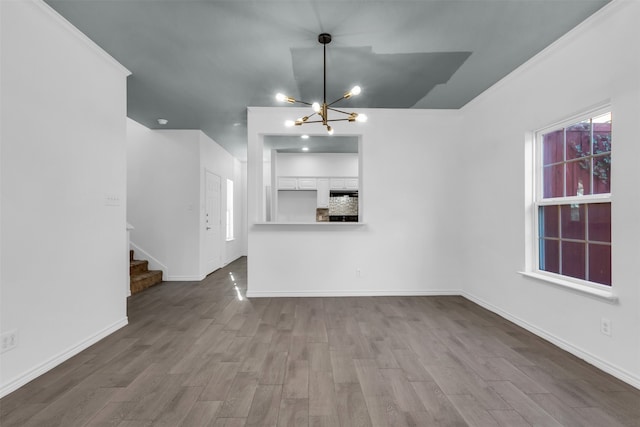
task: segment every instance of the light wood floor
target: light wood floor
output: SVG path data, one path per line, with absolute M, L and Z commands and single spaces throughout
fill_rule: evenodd
M 246 288 L 246 259 L 241 259 L 197 283 L 166 283 L 129 298 L 129 325 L 0 401 L 1 427 L 18 426 L 288 426 L 585 426 L 640 426 L 640 392 L 461 297 L 294 298 L 239 300 L 234 281 L 243 296 Z

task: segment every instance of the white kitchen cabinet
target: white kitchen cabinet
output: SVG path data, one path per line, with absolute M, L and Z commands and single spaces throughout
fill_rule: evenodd
M 278 180 L 278 189 L 281 190 L 296 190 L 297 188 L 297 178 L 285 177 L 279 177 Z
M 346 189 L 351 190 L 358 190 L 359 185 L 358 178 L 346 178 L 345 181 L 345 185 Z
M 348 177 L 344 178 L 330 178 L 330 190 L 358 190 L 358 178 Z
M 345 189 L 345 178 L 330 178 L 330 189 L 335 190 Z
M 278 190 L 315 190 L 317 178 L 295 177 L 278 177 Z
M 297 178 L 297 188 L 300 190 L 316 190 L 317 180 L 316 178 Z
M 317 178 L 317 208 L 329 208 L 329 198 L 330 194 L 329 189 L 329 178 Z

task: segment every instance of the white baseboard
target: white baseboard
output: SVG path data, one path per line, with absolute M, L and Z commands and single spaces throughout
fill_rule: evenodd
M 360 296 L 461 296 L 460 291 L 456 290 L 430 290 L 426 291 L 408 290 L 363 291 L 346 290 L 348 291 L 332 290 L 328 291 L 324 290 L 320 291 L 297 291 L 293 292 L 287 291 L 256 291 L 247 290 L 247 298 L 257 298 L 300 297 L 337 297 Z
M 546 340 L 592 365 L 609 374 L 634 387 L 640 389 L 640 378 L 625 370 L 600 358 L 585 350 L 570 343 L 563 339 L 533 325 L 524 320 L 514 316 L 489 303 L 466 292 L 462 292 L 461 296 L 506 319 L 536 335 Z
M 165 281 L 199 281 L 203 280 L 206 276 L 207 275 L 197 275 L 195 276 L 165 276 L 167 277 L 162 279 Z
M 0 398 L 5 396 L 52 369 L 109 335 L 128 324 L 128 318 L 125 317 L 84 340 L 72 347 L 64 351 L 17 377 L 0 386 Z
M 148 260 L 149 264 L 149 268 L 152 270 L 160 270 L 163 272 L 163 280 L 168 280 L 164 278 L 169 277 L 168 267 L 162 263 L 146 251 L 140 247 L 130 240 L 129 243 L 130 248 L 136 253 L 140 254 L 142 259 Z

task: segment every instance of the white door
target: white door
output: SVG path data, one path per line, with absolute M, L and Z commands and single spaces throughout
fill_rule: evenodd
M 205 182 L 205 256 L 207 273 L 214 271 L 222 266 L 221 202 L 221 180 L 219 176 L 208 171 L 205 171 L 206 178 Z

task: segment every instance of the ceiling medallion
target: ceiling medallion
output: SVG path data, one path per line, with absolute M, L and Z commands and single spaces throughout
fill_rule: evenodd
M 310 103 L 292 98 L 281 93 L 276 94 L 277 101 L 292 103 L 297 103 L 311 106 L 314 112 L 308 116 L 301 117 L 295 120 L 286 120 L 285 126 L 290 127 L 310 123 L 320 123 L 325 126 L 330 136 L 335 132 L 328 122 L 344 121 L 353 122 L 366 122 L 368 117 L 364 114 L 360 114 L 353 112 L 345 112 L 331 107 L 343 99 L 348 99 L 356 95 L 360 94 L 361 90 L 360 86 L 355 86 L 340 98 L 330 103 L 326 102 L 326 47 L 331 41 L 331 35 L 327 33 L 323 33 L 318 36 L 318 40 L 323 46 L 324 53 L 323 60 L 323 100 L 321 104 L 317 102 Z M 348 116 L 346 118 L 334 119 L 329 119 L 328 114 L 329 110 L 338 113 Z M 315 120 L 309 121 L 309 119 L 317 114 L 321 120 Z

